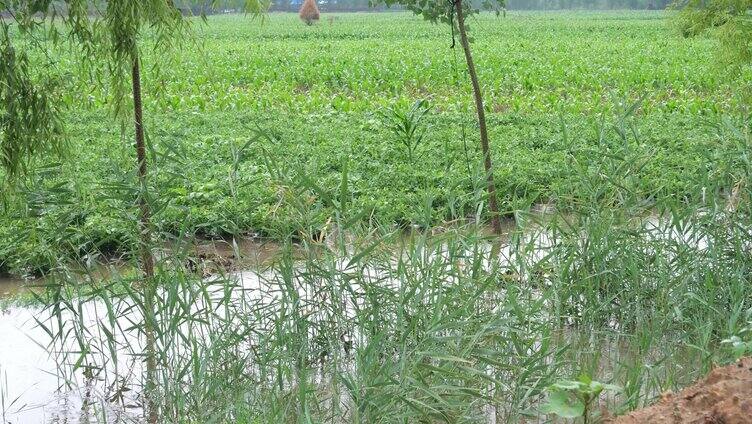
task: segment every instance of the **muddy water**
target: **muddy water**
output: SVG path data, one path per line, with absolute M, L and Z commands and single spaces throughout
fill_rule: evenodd
M 75 346 L 47 346 L 50 338 L 38 324 L 36 320 L 50 315 L 39 307 L 10 307 L 0 313 L 0 416 L 2 424 L 17 423 L 87 422 L 138 422 L 140 400 L 124 396 L 119 402 L 120 406 L 114 409 L 107 400 L 111 395 L 113 385 L 121 383 L 111 381 L 92 379 L 84 376 L 82 372 L 62 377 L 58 375 L 57 359 L 54 353 L 65 349 L 73 350 Z M 264 264 L 268 263 L 281 251 L 278 245 L 252 240 L 243 240 L 236 243 L 218 241 L 203 243 L 195 247 L 195 256 L 208 258 L 215 262 L 226 262 L 222 265 L 233 270 L 231 277 L 236 278 L 240 286 L 261 296 L 269 293 L 267 277 L 258 271 Z M 127 384 L 131 389 L 128 393 L 140 393 L 139 384 L 141 365 L 130 352 L 123 351 L 118 353 L 120 369 L 131 369 L 132 375 Z M 0 283 L 0 293 L 16 294 L 30 284 L 40 284 L 39 280 L 2 279 Z M 87 313 L 92 328 L 97 327 L 96 318 L 105 312 L 101 304 L 89 303 L 88 307 L 96 309 Z M 547 234 L 536 232 L 533 242 L 541 247 L 551 244 Z M 511 253 L 508 243 L 501 247 L 500 260 L 509 260 Z M 123 327 L 128 327 L 128 320 L 138 321 L 138 317 L 126 315 L 118 316 L 118 322 L 123 321 Z M 199 271 L 211 274 L 213 270 L 210 266 Z M 128 340 L 124 345 L 131 343 L 138 348 L 139 341 Z M 107 419 L 101 419 L 101 411 L 106 408 Z M 75 383 L 67 386 L 66 379 Z M 129 336 L 121 334 L 121 340 Z M 67 387 L 77 387 L 73 391 Z M 537 260 L 531 256 L 528 260 Z
M 14 296 L 22 292 L 25 287 L 36 282 L 35 280 L 28 280 L 6 275 L 0 275 L 0 298 L 9 297 Z
M 0 309 L 0 424 L 91 422 L 138 422 L 140 408 L 138 400 L 125 397 L 118 402 L 121 406 L 113 408 L 107 398 L 113 387 L 105 387 L 104 381 L 88 383 L 91 379 L 79 372 L 74 375 L 59 376 L 56 353 L 65 350 L 75 350 L 75 346 L 49 346 L 50 338 L 37 320 L 46 326 L 52 324 L 44 319 L 51 314 L 40 306 L 18 307 L 11 304 Z M 240 282 L 258 288 L 259 284 L 252 269 L 257 269 L 271 261 L 280 251 L 279 245 L 254 239 L 244 239 L 236 242 L 214 241 L 203 242 L 191 248 L 190 255 L 196 258 L 198 272 L 209 274 L 215 271 L 210 264 L 231 269 L 242 269 L 247 271 L 237 274 Z M 46 283 L 45 278 L 27 279 L 0 275 L 0 300 L 37 289 Z M 133 384 L 137 385 L 140 366 L 126 351 L 118 353 L 121 370 L 124 366 L 134 371 Z M 102 276 L 130 271 L 126 264 L 111 263 L 98 268 L 95 274 Z M 96 326 L 96 318 L 104 313 L 104 307 L 101 311 L 94 310 L 86 311 L 91 320 L 92 327 Z M 129 319 L 134 320 L 138 317 L 118 316 L 118 323 L 127 328 Z M 90 303 L 87 308 L 101 308 L 102 304 Z M 161 249 L 162 254 L 169 254 L 172 247 Z
M 49 339 L 41 328 L 37 327 L 34 317 L 41 313 L 40 308 L 11 308 L 2 312 L 0 318 L 0 394 L 4 401 L 0 408 L 3 423 L 33 423 L 78 421 L 80 413 L 82 396 L 77 393 L 70 393 L 64 389 L 62 380 L 54 375 L 55 363 L 46 348 L 37 344 Z
M 112 397 L 113 384 L 128 385 L 130 393 L 139 393 L 142 364 L 134 359 L 134 352 L 122 350 L 117 353 L 120 370 L 131 369 L 130 381 L 119 383 L 95 377 L 93 383 L 80 370 L 73 375 L 61 376 L 58 364 L 63 356 L 55 357 L 55 352 L 77 350 L 72 340 L 64 346 L 49 346 L 50 338 L 37 320 L 46 326 L 55 324 L 45 319 L 51 314 L 41 307 L 18 307 L 10 304 L 0 314 L 0 423 L 117 422 L 138 422 L 141 411 L 139 399 L 120 398 L 117 408 L 108 399 Z M 244 291 L 251 292 L 256 301 L 271 302 L 278 287 L 273 287 L 274 273 L 262 270 L 282 251 L 280 245 L 247 238 L 236 242 L 215 241 L 203 242 L 191 248 L 191 256 L 196 259 L 196 270 L 211 279 L 218 267 L 231 271 L 228 277 L 235 280 Z M 44 285 L 45 279 L 6 278 L 0 279 L 0 286 L 6 297 Z M 86 315 L 92 329 L 97 327 L 99 318 L 106 320 L 104 305 L 98 302 L 86 303 Z M 126 273 L 130 270 L 124 264 L 106 264 L 97 274 Z M 141 319 L 126 312 L 116 319 L 122 329 Z M 120 334 L 121 345 L 137 347 L 142 343 L 127 334 Z M 156 256 L 167 258 L 175 246 L 157 249 Z M 507 229 L 511 230 L 513 223 L 507 223 Z M 64 319 L 73 319 L 69 313 Z M 299 293 L 304 297 L 310 293 Z
M 281 248 L 278 243 L 252 238 L 247 238 L 231 241 L 215 240 L 201 241 L 190 249 L 189 256 L 198 258 L 198 262 L 217 262 L 220 266 L 230 270 L 255 269 L 268 264 L 277 256 Z M 36 278 L 32 277 L 24 278 L 0 273 L 0 299 L 12 297 L 28 291 L 43 287 L 47 280 L 43 277 Z M 99 265 L 93 273 L 95 278 L 107 277 L 117 273 L 124 274 L 130 270 L 129 265 L 121 262 L 112 261 Z M 175 250 L 175 246 L 167 246 L 155 251 L 158 256 L 166 256 Z M 217 270 L 207 266 L 200 270 L 208 275 Z

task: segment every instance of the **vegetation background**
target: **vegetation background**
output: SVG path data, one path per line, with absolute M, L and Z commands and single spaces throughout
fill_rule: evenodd
M 300 194 L 279 183 L 268 161 L 278 161 L 305 174 L 325 190 L 335 190 L 347 161 L 353 209 L 366 219 L 386 225 L 423 226 L 474 216 L 482 196 L 482 172 L 473 165 L 478 156 L 470 86 L 464 82 L 462 54 L 450 49 L 451 29 L 424 23 L 405 13 L 333 15 L 337 20 L 310 28 L 301 27 L 292 15 L 271 14 L 262 27 L 237 16 L 211 16 L 208 27 L 197 25 L 199 44 L 187 44 L 158 75 L 144 70 L 145 90 L 158 90 L 159 96 L 145 96 L 146 122 L 152 157 L 159 158 L 152 181 L 161 204 L 152 218 L 159 229 L 169 232 L 189 231 L 209 236 L 254 233 L 278 239 L 321 231 L 335 206 L 318 196 L 310 199 L 314 206 L 302 217 L 284 200 Z M 573 160 L 598 164 L 599 123 L 641 98 L 635 128 L 641 139 L 630 147 L 651 157 L 637 176 L 646 201 L 657 196 L 691 197 L 693 182 L 708 173 L 707 163 L 731 147 L 717 138 L 717 117 L 739 109 L 738 85 L 750 80 L 749 68 L 730 77 L 718 72 L 714 54 L 718 41 L 704 37 L 685 39 L 668 25 L 663 12 L 565 12 L 556 15 L 510 12 L 506 20 L 485 13 L 471 21 L 472 36 L 485 41 L 474 46 L 485 96 L 499 198 L 506 213 L 537 203 L 553 202 L 563 208 L 578 198 L 580 179 L 570 168 Z M 131 202 L 118 187 L 133 178 L 128 141 L 133 135 L 108 121 L 111 93 L 76 75 L 69 55 L 59 50 L 50 69 L 65 82 L 54 92 L 69 105 L 65 114 L 72 157 L 39 173 L 1 216 L 0 261 L 4 269 L 18 273 L 43 271 L 53 265 L 61 250 L 130 252 L 136 233 L 125 206 Z M 384 124 L 383 111 L 406 109 L 417 99 L 426 99 L 432 110 L 424 119 L 425 136 L 410 161 L 398 137 Z M 151 53 L 146 49 L 143 60 L 152 63 Z
M 183 17 L 138 9 L 124 21 L 107 21 L 120 37 L 93 39 L 109 48 L 114 86 L 80 70 L 81 46 L 54 42 L 55 31 L 6 32 L 2 46 L 20 46 L 33 64 L 13 88 L 57 80 L 31 99 L 63 99 L 59 117 L 67 132 L 67 157 L 38 156 L 36 147 L 6 155 L 6 164 L 25 163 L 11 191 L 4 191 L 0 259 L 6 272 L 49 276 L 28 307 L 8 306 L 43 330 L 63 384 L 63 402 L 80 401 L 78 412 L 102 419 L 112 411 L 134 421 L 214 422 L 468 422 L 546 420 L 563 409 L 541 408 L 543 402 L 572 402 L 571 419 L 625 412 L 649 402 L 664 390 L 684 386 L 716 364 L 747 353 L 750 330 L 750 162 L 749 67 L 742 62 L 729 73 L 722 58 L 729 41 L 714 30 L 747 18 L 746 10 L 689 34 L 675 29 L 664 12 L 508 12 L 505 19 L 482 13 L 469 19 L 473 46 L 485 95 L 499 197 L 511 225 L 504 237 L 488 237 L 483 226 L 488 219 L 473 100 L 460 52 L 450 49 L 453 27 L 431 25 L 405 13 L 333 15 L 307 28 L 292 14 L 270 14 L 262 27 L 240 16 L 211 16 L 173 50 L 150 48 L 172 38 L 144 23 Z M 206 278 L 200 270 L 213 264 L 194 250 L 206 238 L 223 239 L 241 259 L 237 241 L 252 234 L 278 241 L 279 254 L 265 267 L 237 272 L 220 265 Z M 112 103 L 135 108 L 136 122 L 112 119 Z M 0 399 L 20 399 L 15 378 L 0 385 Z M 3 135 L 48 134 L 13 132 L 21 121 L 6 118 Z M 127 9 L 135 2 L 109 2 Z M 35 147 L 35 136 L 20 145 Z

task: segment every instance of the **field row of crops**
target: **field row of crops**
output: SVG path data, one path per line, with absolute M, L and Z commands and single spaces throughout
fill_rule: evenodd
M 165 110 L 186 111 L 232 110 L 262 112 L 285 110 L 311 114 L 322 110 L 370 112 L 399 100 L 408 101 L 417 97 L 431 97 L 441 109 L 463 111 L 469 102 L 469 88 L 465 81 L 461 52 L 450 49 L 452 38 L 450 28 L 426 23 L 411 15 L 402 13 L 381 15 L 365 14 L 332 15 L 332 20 L 310 28 L 298 26 L 293 14 L 273 14 L 262 24 L 240 16 L 211 17 L 205 26 L 197 21 L 198 43 L 185 46 L 164 76 L 164 95 L 150 103 Z M 475 46 L 480 78 L 484 83 L 490 111 L 550 113 L 562 107 L 567 112 L 593 114 L 609 107 L 612 95 L 637 97 L 649 91 L 644 111 L 705 113 L 727 110 L 733 90 L 718 73 L 712 57 L 716 42 L 709 39 L 683 39 L 668 26 L 665 13 L 616 12 L 605 14 L 550 13 L 510 14 L 504 19 L 485 13 L 470 23 L 473 37 L 483 41 Z M 615 36 L 624 41 L 614 44 Z M 101 98 L 96 92 L 91 101 Z
M 474 165 L 479 154 L 470 93 L 460 52 L 451 48 L 451 31 L 405 13 L 335 15 L 313 27 L 300 26 L 294 15 L 272 14 L 262 22 L 241 16 L 210 17 L 206 25 L 196 20 L 197 39 L 173 54 L 156 87 L 154 73 L 145 68 L 147 126 L 155 167 L 155 194 L 162 203 L 153 220 L 161 230 L 214 235 L 254 232 L 278 238 L 315 233 L 331 218 L 334 204 L 319 192 L 295 192 L 293 179 L 306 175 L 324 191 L 335 191 L 347 168 L 352 207 L 364 218 L 384 224 L 425 226 L 474 215 L 484 200 L 482 170 Z M 611 13 L 511 13 L 505 18 L 482 14 L 471 22 L 477 62 L 486 97 L 500 200 L 507 211 L 549 201 L 565 206 L 575 200 L 585 179 L 572 168 L 598 169 L 606 152 L 617 153 L 625 160 L 645 160 L 636 177 L 635 189 L 646 199 L 688 196 L 698 181 L 713 177 L 702 164 L 732 155 L 736 147 L 719 127 L 720 115 L 736 113 L 735 83 L 749 78 L 749 74 L 727 79 L 712 58 L 716 42 L 708 38 L 683 39 L 668 26 L 664 13 L 615 12 Z M 1 224 L 0 261 L 4 269 L 16 272 L 43 270 L 55 262 L 61 249 L 119 251 L 134 242 L 136 229 L 127 206 L 134 200 L 131 136 L 110 118 L 105 93 L 92 90 L 87 80 L 72 73 L 67 87 L 59 92 L 71 105 L 67 118 L 73 159 L 41 171 Z M 386 124 L 384 112 L 405 109 L 417 99 L 427 99 L 431 109 L 421 128 L 426 133 L 411 160 Z M 70 55 L 61 51 L 55 69 L 63 75 L 73 71 Z M 642 99 L 625 125 L 620 119 L 637 100 Z M 67 235 L 63 245 L 56 238 L 61 232 Z M 306 201 L 305 213 L 295 202 Z M 614 124 L 629 132 L 627 139 Z

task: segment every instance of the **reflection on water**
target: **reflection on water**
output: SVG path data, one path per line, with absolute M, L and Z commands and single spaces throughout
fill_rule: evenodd
M 0 317 L 0 392 L 4 401 L 1 406 L 3 423 L 35 423 L 72 420 L 81 407 L 80 396 L 70 394 L 60 390 L 62 383 L 54 372 L 56 365 L 45 347 L 37 343 L 45 343 L 49 338 L 33 319 L 41 312 L 40 308 L 11 308 L 3 311 Z
M 59 345 L 53 346 L 49 344 L 51 339 L 42 326 L 50 326 L 49 313 L 40 307 L 11 307 L 5 309 L 0 317 L 0 392 L 3 401 L 0 405 L 0 414 L 3 424 L 40 423 L 137 422 L 139 414 L 137 399 L 123 397 L 114 402 L 112 397 L 113 387 L 98 375 L 86 372 L 82 367 L 74 374 L 63 375 L 58 369 L 58 361 L 71 361 L 70 357 L 63 359 Z M 83 315 L 87 316 L 88 325 L 95 325 L 95 320 L 104 317 L 101 303 L 92 303 L 84 307 Z M 122 356 L 118 359 L 132 369 L 131 375 L 140 374 L 140 365 L 136 359 Z M 65 350 L 75 352 L 76 348 L 72 340 L 66 344 Z
M 74 375 L 60 376 L 57 364 L 62 357 L 55 358 L 62 350 L 75 351 L 77 346 L 68 346 L 64 349 L 58 345 L 50 346 L 50 336 L 42 326 L 50 326 L 49 311 L 40 306 L 16 306 L 11 303 L 0 309 L 0 424 L 91 422 L 137 422 L 141 409 L 139 399 L 129 398 L 128 394 L 138 392 L 141 364 L 128 352 L 121 350 L 118 355 L 120 374 L 126 369 L 131 370 L 127 380 L 112 382 L 96 375 L 88 374 L 81 369 Z M 251 238 L 228 241 L 216 240 L 204 241 L 181 251 L 195 267 L 195 271 L 208 275 L 219 271 L 246 270 L 237 274 L 238 282 L 258 289 L 260 284 L 251 269 L 257 269 L 268 264 L 281 250 L 278 244 Z M 43 278 L 24 279 L 10 276 L 0 276 L 0 300 L 42 287 L 47 280 Z M 95 267 L 94 279 L 131 272 L 128 264 L 112 262 Z M 100 301 L 86 304 L 84 314 L 91 323 L 91 327 L 97 327 L 96 319 L 103 318 L 106 310 Z M 131 311 L 119 314 L 118 323 L 124 328 L 138 320 Z M 166 258 L 179 249 L 176 245 L 157 249 L 156 255 Z M 141 343 L 124 331 L 118 336 L 131 339 L 122 345 Z

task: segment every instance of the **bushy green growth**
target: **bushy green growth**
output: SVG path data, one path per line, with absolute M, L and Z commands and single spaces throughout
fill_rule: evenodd
M 723 48 L 721 57 L 731 63 L 749 63 L 752 59 L 752 0 L 712 0 L 708 1 L 696 0 L 679 0 L 673 6 L 681 10 L 676 19 L 679 28 L 685 37 L 694 36 L 708 32 L 717 37 L 721 41 Z
M 400 145 L 404 148 L 404 153 L 410 162 L 417 158 L 417 150 L 421 143 L 425 135 L 426 129 L 422 124 L 424 118 L 431 108 L 429 102 L 423 99 L 417 101 L 406 110 L 398 108 L 391 108 L 382 114 L 385 124 L 392 132 Z
M 745 319 L 742 327 L 737 333 L 722 341 L 722 344 L 726 345 L 730 348 L 733 358 L 737 360 L 747 355 L 752 354 L 752 308 L 745 312 Z
M 34 72 L 26 52 L 18 49 L 11 38 L 8 25 L 4 21 L 0 21 L 0 165 L 4 179 L 1 183 L 0 191 L 4 191 L 8 188 L 6 183 L 26 174 L 30 164 L 36 155 L 50 156 L 62 152 L 63 142 L 63 128 L 61 120 L 61 104 L 55 100 L 60 94 L 55 80 L 45 75 L 39 76 Z M 4 11 L 0 2 L 0 13 Z

